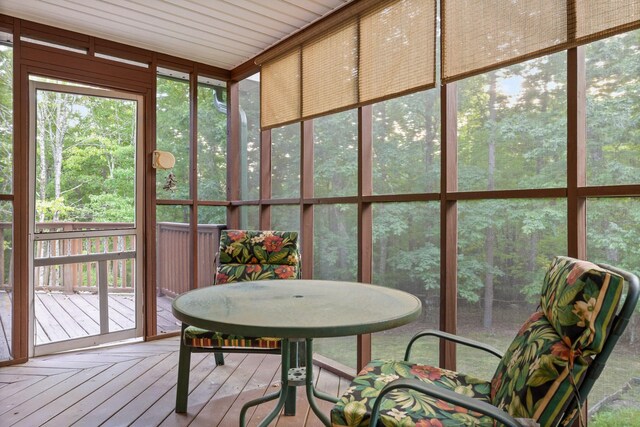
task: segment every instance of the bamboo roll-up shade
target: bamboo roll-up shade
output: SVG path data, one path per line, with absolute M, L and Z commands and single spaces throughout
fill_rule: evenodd
M 563 50 L 640 26 L 640 0 L 442 0 L 442 82 L 446 83 L 557 51 Z
M 387 1 L 377 8 L 363 15 L 360 21 L 360 65 L 359 69 L 360 85 L 360 102 L 366 102 L 415 89 L 433 86 L 435 82 L 435 38 L 436 2 L 412 1 Z
M 340 109 L 358 103 L 357 87 L 358 81 L 358 29 L 356 20 L 352 20 L 318 40 L 304 45 L 302 52 L 302 116 L 306 117 Z
M 262 88 L 261 127 L 266 129 L 292 122 L 344 110 L 402 94 L 435 86 L 436 0 L 386 0 L 382 1 L 361 1 L 355 4 L 357 12 L 350 13 L 344 12 L 334 26 L 324 27 L 322 32 L 315 31 L 313 38 L 301 34 L 301 43 L 275 58 L 270 57 L 262 64 L 261 75 Z M 295 70 L 292 52 L 300 50 L 299 70 Z M 294 104 L 299 101 L 299 113 L 296 118 Z
M 587 1 L 575 0 L 576 4 L 576 14 L 577 20 L 576 37 L 580 43 L 585 43 L 605 37 L 640 26 L 640 0 L 591 0 Z
M 261 81 L 261 100 L 267 100 L 270 102 L 260 102 L 261 108 L 262 126 L 266 127 L 282 123 L 294 121 L 299 119 L 301 114 L 300 65 L 301 67 L 301 52 L 299 48 L 284 55 L 276 61 L 270 62 L 262 66 Z

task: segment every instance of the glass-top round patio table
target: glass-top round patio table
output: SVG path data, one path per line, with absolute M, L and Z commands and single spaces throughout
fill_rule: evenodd
M 421 302 L 417 297 L 399 290 L 368 284 L 349 282 L 317 280 L 265 280 L 263 281 L 231 283 L 192 290 L 176 298 L 171 306 L 174 316 L 186 324 L 227 334 L 256 337 L 276 337 L 284 339 L 281 344 L 282 362 L 282 386 L 280 391 L 248 402 L 242 407 L 240 423 L 244 427 L 244 416 L 249 407 L 278 398 L 278 404 L 260 425 L 265 426 L 275 418 L 285 403 L 290 385 L 305 385 L 310 406 L 325 425 L 330 426 L 329 418 L 317 407 L 314 396 L 336 403 L 337 399 L 315 390 L 312 383 L 312 338 L 337 337 L 371 333 L 402 326 L 417 319 L 421 311 Z M 306 362 L 304 382 L 296 381 L 289 371 L 290 360 L 289 343 L 301 340 L 306 341 Z

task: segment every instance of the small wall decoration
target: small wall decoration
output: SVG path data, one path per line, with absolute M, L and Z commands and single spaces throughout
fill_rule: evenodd
M 152 165 L 155 169 L 168 170 L 172 169 L 175 164 L 175 158 L 172 153 L 166 151 L 154 150 L 153 153 L 153 161 Z M 170 171 L 166 178 L 165 185 L 164 183 L 163 189 L 167 191 L 174 191 L 177 187 L 177 180 L 174 174 Z

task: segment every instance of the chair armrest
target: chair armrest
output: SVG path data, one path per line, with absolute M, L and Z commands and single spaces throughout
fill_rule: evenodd
M 475 411 L 492 418 L 509 427 L 519 427 L 523 426 L 517 420 L 507 413 L 488 403 L 453 391 L 414 379 L 398 379 L 387 384 L 380 392 L 374 404 L 369 425 L 376 426 L 379 418 L 380 405 L 385 395 L 396 389 L 411 389 L 423 393 L 427 395 L 470 410 Z
M 441 338 L 470 347 L 485 351 L 495 356 L 501 360 L 503 356 L 503 353 L 493 347 L 483 343 L 473 340 L 448 333 L 442 331 L 429 329 L 430 330 L 425 330 L 414 335 L 411 339 L 407 347 L 404 360 L 408 361 L 410 357 L 411 349 L 414 342 L 418 339 L 425 336 L 435 336 Z

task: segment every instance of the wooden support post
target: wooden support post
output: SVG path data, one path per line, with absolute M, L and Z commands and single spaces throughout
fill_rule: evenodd
M 448 193 L 457 191 L 457 91 L 455 82 L 441 87 L 441 121 L 444 127 L 442 132 L 441 181 L 441 261 L 440 330 L 455 334 L 457 329 L 457 204 L 455 200 L 449 200 Z M 447 369 L 456 370 L 456 348 L 454 343 L 440 340 L 440 366 Z

